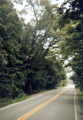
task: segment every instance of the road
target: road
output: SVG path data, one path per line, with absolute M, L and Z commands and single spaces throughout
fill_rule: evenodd
M 62 89 L 53 90 L 41 93 L 34 95 L 31 96 L 31 97 L 24 101 L 14 104 L 8 106 L 0 109 L 0 120 L 26 120 L 24 119 L 29 120 L 76 120 L 75 117 L 75 111 L 74 94 L 74 88 L 60 88 Z

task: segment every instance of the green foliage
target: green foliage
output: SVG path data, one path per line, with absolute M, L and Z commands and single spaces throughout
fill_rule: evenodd
M 81 91 L 78 89 L 76 89 L 78 100 L 79 100 L 81 109 L 83 110 L 83 91 Z
M 58 84 L 57 86 L 59 87 L 63 87 L 67 85 L 67 80 L 61 80 Z
M 46 89 L 52 89 L 57 87 L 60 81 L 66 78 L 64 69 L 63 69 L 62 65 L 59 61 L 55 59 L 55 60 L 51 58 L 50 59 L 46 59 L 46 63 L 45 68 L 47 71 L 48 81 L 47 79 Z
M 78 87 L 82 90 L 83 88 L 83 79 L 82 81 L 83 75 L 83 26 L 82 28 L 83 24 L 83 12 L 82 7 L 83 1 L 81 0 L 74 0 L 76 1 L 69 2 L 70 6 L 68 10 L 66 7 L 65 12 L 63 11 L 60 17 L 60 21 L 62 21 L 61 23 L 61 25 L 59 21 L 61 32 L 62 33 L 60 37 L 61 40 L 59 44 L 61 49 L 61 52 L 64 57 L 65 58 L 72 57 L 72 62 L 71 60 L 70 64 L 72 68 L 75 73 L 75 74 L 72 78 Z M 65 2 L 60 10 L 61 9 L 63 9 Z M 64 22 L 64 24 L 62 24 L 62 22 Z M 66 22 L 63 21 L 65 21 L 66 19 Z M 68 21 L 70 22 L 67 22 Z
M 40 13 L 35 10 L 36 14 L 35 13 L 36 21 L 32 26 L 29 22 L 26 26 L 24 23 L 18 16 L 15 9 L 13 7 L 12 3 L 8 0 L 1 0 L 0 3 L 1 4 L 0 9 L 0 17 L 1 15 L 0 22 L 0 99 L 2 99 L 4 103 L 2 104 L 5 104 L 6 99 L 9 103 L 10 98 L 10 102 L 16 98 L 20 98 L 26 94 L 31 94 L 47 89 L 53 89 L 57 87 L 59 85 L 60 81 L 65 79 L 65 74 L 61 61 L 57 60 L 55 55 L 54 53 L 54 58 L 50 53 L 50 57 L 47 56 L 49 51 L 50 51 L 50 47 L 57 43 L 57 39 L 56 41 L 57 36 L 56 32 L 53 32 L 52 28 L 54 24 L 55 20 L 55 18 L 59 17 L 53 13 L 55 6 L 53 6 L 49 4 L 45 4 L 43 12 L 39 20 L 36 16 Z M 33 6 L 32 5 L 33 9 L 34 9 L 38 9 Z M 39 6 L 42 6 L 43 2 L 42 4 Z M 57 28 L 56 25 L 55 28 Z
M 27 95 L 23 93 L 22 97 L 18 98 L 15 97 L 12 101 L 12 98 L 6 98 L 8 97 L 2 98 L 0 100 L 0 108 L 11 104 L 19 102 L 28 98 L 30 96 L 27 96 Z
M 20 55 L 20 46 L 19 41 L 21 41 L 19 34 L 20 36 L 22 29 L 22 23 L 19 19 L 17 13 L 16 15 L 16 11 L 13 8 L 13 6 L 10 1 L 4 0 L 2 1 L 4 2 L 0 1 L 0 4 L 3 6 L 0 6 L 0 9 L 1 13 L 0 11 L 1 16 L 0 23 L 1 26 L 0 29 L 1 27 L 0 31 L 1 29 L 0 36 L 0 44 L 1 42 L 0 46 L 1 50 L 0 48 L 0 57 L 1 55 L 0 64 L 1 62 L 0 67 L 0 91 L 1 89 L 0 94 L 0 98 L 9 97 L 9 98 L 13 97 L 13 88 L 18 89 L 22 88 L 22 85 L 16 85 L 16 80 L 17 82 L 18 78 L 17 76 L 19 76 L 18 74 L 19 72 L 21 76 L 19 77 L 20 79 L 22 75 L 21 74 L 22 70 L 20 66 L 21 65 L 23 64 L 23 61 L 20 61 L 20 56 L 19 58 L 18 52 Z M 20 82 L 24 84 L 22 81 Z M 17 96 L 16 94 L 15 98 Z M 18 88 L 16 87 L 19 86 Z

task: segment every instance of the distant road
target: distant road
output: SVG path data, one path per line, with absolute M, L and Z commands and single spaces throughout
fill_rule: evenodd
M 53 90 L 41 93 L 34 95 L 33 95 L 29 98 L 26 100 L 22 102 L 17 103 L 4 108 L 0 109 L 0 120 L 26 120 L 24 119 L 29 120 L 76 120 L 75 117 L 75 113 L 74 96 L 74 88 L 63 88 L 61 89 Z

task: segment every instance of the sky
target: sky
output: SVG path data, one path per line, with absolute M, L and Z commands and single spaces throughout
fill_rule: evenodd
M 53 4 L 57 4 L 56 3 L 60 6 L 62 3 L 63 2 L 65 1 L 63 0 L 49 0 L 52 1 Z
M 33 18 L 33 14 L 29 8 L 28 13 L 29 14 L 23 15 L 21 16 L 25 19 L 25 23 L 31 22 L 29 21 Z M 63 0 L 48 0 L 53 4 L 58 4 L 59 7 L 64 1 L 65 0 Z M 19 11 L 20 11 L 25 8 L 23 5 L 14 4 L 16 9 Z M 27 2 L 24 2 L 24 6 L 26 3 Z

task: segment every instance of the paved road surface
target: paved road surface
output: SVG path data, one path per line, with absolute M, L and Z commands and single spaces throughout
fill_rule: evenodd
M 5 107 L 1 109 L 0 110 L 0 120 L 26 120 L 24 119 L 29 120 L 76 120 L 75 117 L 75 113 L 74 96 L 74 88 L 63 88 L 61 89 L 53 90 L 45 92 L 38 94 L 32 96 L 26 100 L 22 102 L 11 105 L 7 107 Z

